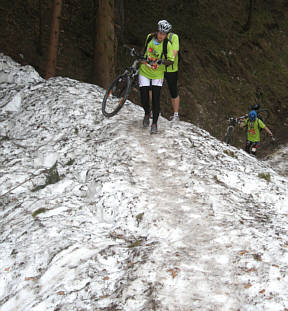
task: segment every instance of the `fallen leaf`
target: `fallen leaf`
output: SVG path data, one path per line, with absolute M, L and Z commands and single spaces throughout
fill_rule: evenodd
M 7 272 L 10 270 L 10 267 L 8 267 L 3 270 Z
M 258 261 L 262 261 L 261 255 L 257 254 L 253 254 L 254 259 Z
M 102 295 L 104 296 L 100 296 L 99 299 L 104 299 L 109 297 L 109 295 Z
M 253 284 L 249 283 L 244 286 L 246 289 L 247 289 L 251 287 L 252 285 Z
M 65 295 L 65 292 L 63 291 L 59 291 L 58 293 L 57 291 L 57 295 Z
M 104 280 L 109 280 L 109 277 L 107 276 L 102 279 Z
M 177 275 L 177 272 L 180 270 L 177 268 L 173 268 L 175 269 L 170 269 L 166 272 L 170 272 L 172 275 L 173 280 Z
M 254 268 L 250 268 L 247 272 L 249 273 L 254 272 L 257 270 Z
M 243 250 L 239 252 L 239 255 L 243 255 L 249 252 L 247 250 Z
M 37 281 L 37 278 L 35 277 L 25 277 L 25 281 L 31 281 L 29 280 Z
M 272 264 L 273 267 L 279 268 L 279 265 L 275 264 Z
M 265 289 L 262 290 L 258 292 L 261 294 L 264 294 L 265 293 Z

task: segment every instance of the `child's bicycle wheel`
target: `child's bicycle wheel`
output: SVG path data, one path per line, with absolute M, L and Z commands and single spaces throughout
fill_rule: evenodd
M 107 90 L 104 97 L 102 104 L 102 112 L 105 117 L 111 117 L 117 114 L 119 111 L 123 106 L 128 96 L 131 86 L 131 81 L 128 76 L 129 75 L 123 74 L 121 74 L 113 81 Z
M 224 137 L 224 142 L 228 144 L 231 144 L 232 143 L 234 128 L 233 126 L 228 126 L 226 133 Z

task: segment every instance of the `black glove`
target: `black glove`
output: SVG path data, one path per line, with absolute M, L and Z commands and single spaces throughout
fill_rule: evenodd
M 156 61 L 157 65 L 160 65 L 164 62 L 160 59 L 159 59 Z

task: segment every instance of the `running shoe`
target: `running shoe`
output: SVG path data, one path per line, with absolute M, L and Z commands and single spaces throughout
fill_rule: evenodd
M 151 126 L 151 130 L 150 134 L 156 134 L 157 132 L 157 124 L 152 124 Z

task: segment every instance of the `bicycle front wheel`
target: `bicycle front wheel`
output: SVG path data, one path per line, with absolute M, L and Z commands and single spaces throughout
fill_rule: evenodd
M 224 139 L 224 142 L 228 144 L 231 144 L 233 136 L 234 128 L 233 126 L 229 126 L 227 129 Z
M 107 90 L 104 97 L 102 104 L 102 112 L 105 117 L 111 117 L 117 114 L 119 111 L 123 106 L 128 96 L 129 92 L 131 88 L 131 81 L 129 77 L 125 74 L 122 74 L 117 77 L 111 84 Z

